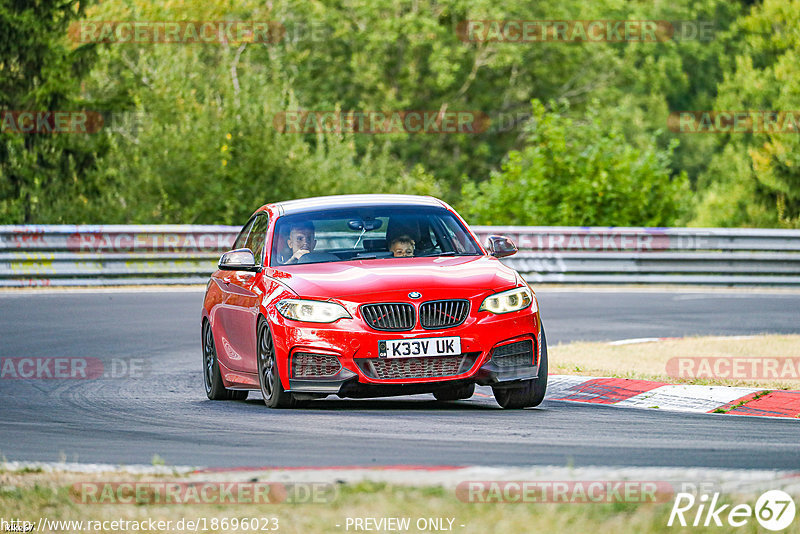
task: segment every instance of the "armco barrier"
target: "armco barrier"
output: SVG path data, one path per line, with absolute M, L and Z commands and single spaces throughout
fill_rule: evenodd
M 483 241 L 491 232 L 507 235 L 519 246 L 520 252 L 506 260 L 507 264 L 515 268 L 531 283 L 636 284 L 785 285 L 800 285 L 800 230 L 762 229 L 575 227 L 474 227 Z
M 736 285 L 800 285 L 800 230 L 583 227 L 473 227 L 483 242 L 491 234 L 508 235 L 518 244 L 521 252 L 502 261 L 518 270 L 530 283 L 658 283 Z M 206 282 L 220 254 L 231 246 L 239 228 L 230 226 L 168 225 L 151 226 L 131 225 L 61 226 L 0 226 L 0 286 L 64 286 L 152 284 L 201 284 Z
M 51 225 L 47 226 L 0 226 L 0 286 L 55 286 L 161 284 L 204 284 L 213 270 L 221 252 L 231 247 L 239 228 L 230 226 L 170 225 L 147 226 L 141 225 L 114 225 L 92 226 Z

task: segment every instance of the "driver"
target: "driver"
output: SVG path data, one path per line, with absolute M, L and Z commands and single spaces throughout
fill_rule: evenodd
M 292 264 L 297 263 L 301 257 L 313 251 L 316 245 L 315 230 L 313 223 L 308 221 L 297 223 L 292 225 L 289 234 L 287 244 L 293 255 L 283 264 Z

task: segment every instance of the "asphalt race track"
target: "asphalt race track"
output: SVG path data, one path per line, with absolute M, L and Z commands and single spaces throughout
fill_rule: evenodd
M 294 411 L 266 409 L 256 391 L 245 402 L 213 402 L 206 399 L 202 384 L 199 319 L 202 290 L 188 292 L 0 293 L 0 357 L 95 357 L 107 364 L 113 360 L 141 362 L 137 376 L 91 380 L 0 380 L 0 454 L 11 460 L 150 464 L 155 453 L 172 465 L 214 466 L 483 465 L 557 465 L 693 466 L 739 468 L 795 468 L 800 467 L 800 422 L 791 420 L 687 414 L 610 407 L 546 400 L 537 410 L 501 411 L 484 387 L 469 401 L 439 404 L 430 395 L 376 400 L 339 400 L 333 397 Z M 667 291 L 661 292 L 541 290 L 538 294 L 549 342 L 705 334 L 800 333 L 800 293 Z

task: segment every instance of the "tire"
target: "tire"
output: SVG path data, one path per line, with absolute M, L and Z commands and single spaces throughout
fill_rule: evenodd
M 542 353 L 537 378 L 523 381 L 521 387 L 513 388 L 493 388 L 493 392 L 496 400 L 501 407 L 505 409 L 518 409 L 528 407 L 534 407 L 540 405 L 545 396 L 547 384 L 548 373 L 547 346 L 544 328 L 542 326 Z
M 207 396 L 211 400 L 245 400 L 248 395 L 248 390 L 230 390 L 224 387 L 217 357 L 213 336 L 209 321 L 204 321 L 202 330 L 203 344 L 203 356 L 204 384 Z
M 439 401 L 452 401 L 471 398 L 474 393 L 475 383 L 462 385 L 440 390 L 433 393 L 434 397 Z
M 258 365 L 259 383 L 264 403 L 271 408 L 290 408 L 295 407 L 297 403 L 292 394 L 285 391 L 282 386 L 278 369 L 278 363 L 275 354 L 273 341 L 268 324 L 262 316 L 258 322 L 257 337 Z

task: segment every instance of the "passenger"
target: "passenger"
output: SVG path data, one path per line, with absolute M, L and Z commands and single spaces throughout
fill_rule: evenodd
M 394 257 L 411 257 L 414 255 L 415 247 L 415 242 L 409 235 L 402 235 L 393 239 L 390 243 L 389 250 L 392 252 Z
M 287 244 L 293 255 L 285 261 L 284 264 L 292 264 L 297 263 L 301 257 L 313 251 L 316 245 L 315 234 L 315 229 L 312 222 L 308 221 L 294 224 L 291 227 Z

